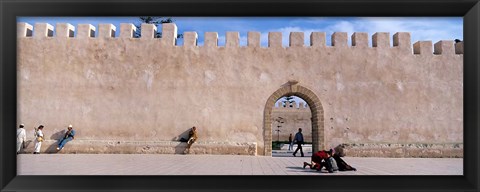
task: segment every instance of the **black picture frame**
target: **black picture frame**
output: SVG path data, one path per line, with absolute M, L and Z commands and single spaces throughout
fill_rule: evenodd
M 0 43 L 1 73 L 0 106 L 1 110 L 0 121 L 0 191 L 148 191 L 290 191 L 479 191 L 479 123 L 478 102 L 480 38 L 480 4 L 478 0 L 354 0 L 246 0 L 242 1 L 234 0 L 110 0 L 89 1 L 69 0 L 35 0 L 0 0 Z M 17 89 L 16 68 L 16 17 L 23 16 L 138 16 L 140 15 L 187 16 L 410 16 L 460 16 L 464 18 L 464 163 L 464 176 L 333 176 L 323 177 L 301 176 L 16 176 L 17 167 L 15 151 L 16 103 Z

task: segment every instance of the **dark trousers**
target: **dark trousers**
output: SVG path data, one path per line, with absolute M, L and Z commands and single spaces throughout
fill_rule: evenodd
M 302 157 L 304 156 L 303 150 L 301 144 L 304 142 L 298 142 L 297 145 L 297 147 L 293 154 L 294 156 L 296 154 L 299 149 Z

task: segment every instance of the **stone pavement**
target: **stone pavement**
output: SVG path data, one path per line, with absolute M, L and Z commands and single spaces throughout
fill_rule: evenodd
M 463 175 L 463 158 L 374 158 L 344 157 L 346 162 L 359 170 L 357 171 L 338 172 L 330 174 L 325 170 L 319 172 L 302 167 L 304 161 L 310 162 L 310 157 L 295 157 L 287 155 L 276 157 L 233 155 L 185 155 L 151 154 L 41 154 L 37 155 L 29 154 L 19 154 L 17 158 L 17 171 L 19 175 Z

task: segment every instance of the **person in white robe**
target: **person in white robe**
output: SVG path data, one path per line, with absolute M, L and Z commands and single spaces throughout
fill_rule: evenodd
M 44 142 L 44 137 L 43 130 L 44 126 L 42 125 L 40 125 L 35 131 L 35 143 L 34 150 L 33 154 L 40 154 L 41 147 L 43 140 Z
M 24 124 L 20 124 L 19 128 L 17 130 L 17 149 L 16 151 L 18 155 L 20 151 L 23 148 L 25 148 L 26 136 L 26 130 L 24 128 Z

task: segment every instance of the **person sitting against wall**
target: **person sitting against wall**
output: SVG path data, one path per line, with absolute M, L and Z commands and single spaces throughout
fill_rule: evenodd
M 75 130 L 73 130 L 73 126 L 71 125 L 69 125 L 67 129 L 67 131 L 64 136 L 60 141 L 57 148 L 56 147 L 57 151 L 62 150 L 65 144 L 70 141 L 74 139 L 75 134 Z
M 181 138 L 180 142 L 187 142 L 187 146 L 184 152 L 185 154 L 190 152 L 189 151 L 191 146 L 197 139 L 198 138 L 197 135 L 196 127 L 194 125 L 189 132 L 189 134 L 188 139 Z
M 334 148 L 335 154 L 334 152 L 333 157 L 338 165 L 339 171 L 357 171 L 357 169 L 351 166 L 344 161 L 341 157 L 343 157 L 345 156 L 344 147 L 343 145 L 338 145 L 338 146 Z

